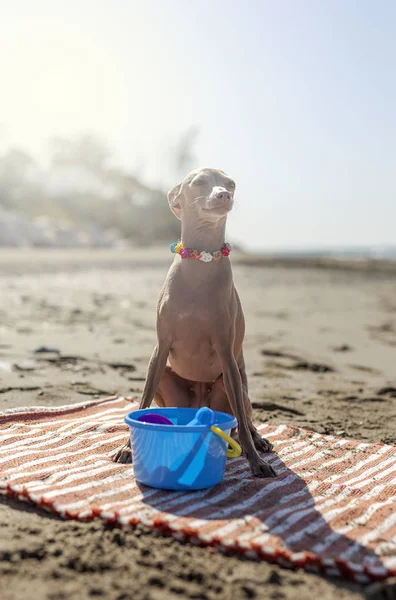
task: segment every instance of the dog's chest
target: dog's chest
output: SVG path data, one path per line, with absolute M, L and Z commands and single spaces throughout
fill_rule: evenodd
M 220 375 L 221 371 L 220 361 L 213 344 L 213 339 L 203 323 L 202 328 L 199 323 L 195 322 L 192 326 L 182 326 L 175 331 L 172 342 L 169 354 L 169 361 L 174 371 L 184 378 L 194 381 L 213 381 Z
M 174 339 L 180 339 L 184 338 L 186 342 L 190 339 L 193 344 L 203 343 L 203 339 L 207 341 L 212 337 L 214 324 L 216 320 L 216 312 L 206 305 L 202 304 L 198 307 L 179 306 L 175 311 L 172 323 L 173 335 Z

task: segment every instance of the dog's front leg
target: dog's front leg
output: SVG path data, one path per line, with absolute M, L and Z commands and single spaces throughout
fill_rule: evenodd
M 253 423 L 252 418 L 252 408 L 248 394 L 248 384 L 245 365 L 243 354 L 243 350 L 242 349 L 237 362 L 241 377 L 243 390 L 243 396 L 248 424 L 248 426 L 252 436 L 254 444 L 257 450 L 264 452 L 268 452 L 272 450 L 272 445 L 266 438 L 262 438 Z
M 164 343 L 157 343 L 152 353 L 148 366 L 145 384 L 139 407 L 140 410 L 150 406 L 156 393 L 162 377 L 165 371 L 169 350 L 169 345 Z
M 271 477 L 277 475 L 272 467 L 265 462 L 259 455 L 253 441 L 244 404 L 242 381 L 240 372 L 232 350 L 234 344 L 219 345 L 218 351 L 222 364 L 224 387 L 234 414 L 237 418 L 238 422 L 238 432 L 239 440 L 247 458 L 252 471 L 255 476 L 262 477 Z
M 139 407 L 139 409 L 147 408 L 151 404 L 165 370 L 169 351 L 169 347 L 168 344 L 158 342 L 153 351 L 148 366 L 145 384 Z M 131 452 L 130 437 L 127 442 L 114 456 L 114 461 L 125 464 L 132 462 L 132 456 Z

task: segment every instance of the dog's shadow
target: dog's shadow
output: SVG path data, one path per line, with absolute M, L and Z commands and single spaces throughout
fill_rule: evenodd
M 346 562 L 354 565 L 359 579 L 359 569 L 364 581 L 364 568 L 385 570 L 380 557 L 370 548 L 343 534 L 341 529 L 348 522 L 341 516 L 347 512 L 347 498 L 344 506 L 340 506 L 333 495 L 324 488 L 315 500 L 305 480 L 294 472 L 276 454 L 269 454 L 267 459 L 277 472 L 277 478 L 263 479 L 255 478 L 251 473 L 246 458 L 228 461 L 224 481 L 213 488 L 197 491 L 180 491 L 166 492 L 140 485 L 144 503 L 165 514 L 172 524 L 179 522 L 178 518 L 189 518 L 185 529 L 190 532 L 210 533 L 216 541 L 223 539 L 230 541 L 248 540 L 250 531 L 254 530 L 252 547 L 256 549 L 274 547 L 275 539 L 278 553 L 285 555 L 309 552 L 312 566 L 319 562 L 314 557 L 324 557 L 329 564 L 326 573 L 336 575 L 348 568 Z M 315 506 L 318 501 L 326 507 L 328 516 L 333 517 L 340 514 L 340 532 L 332 528 Z M 214 520 L 220 522 L 214 531 L 209 524 Z M 190 518 L 197 522 L 191 524 Z M 205 521 L 209 522 L 205 529 Z

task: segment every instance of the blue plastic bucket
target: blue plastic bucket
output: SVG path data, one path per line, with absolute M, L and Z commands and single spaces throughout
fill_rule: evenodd
M 189 408 L 152 408 L 132 412 L 125 416 L 125 422 L 130 426 L 130 434 L 135 479 L 143 484 L 156 488 L 175 490 L 195 490 L 211 487 L 223 481 L 228 443 L 205 426 L 185 426 L 194 419 L 197 409 Z M 238 425 L 235 417 L 226 413 L 214 411 L 214 425 L 228 435 Z M 150 412 L 167 417 L 174 425 L 155 424 L 138 421 L 139 417 Z

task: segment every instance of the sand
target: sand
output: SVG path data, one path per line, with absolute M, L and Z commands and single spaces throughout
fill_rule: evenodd
M 333 262 L 324 264 L 260 261 L 234 256 L 234 273 L 247 319 L 245 354 L 255 421 L 291 423 L 317 431 L 372 441 L 396 442 L 396 269 L 390 265 Z M 0 411 L 17 406 L 52 406 L 82 401 L 116 393 L 140 397 L 146 367 L 155 339 L 155 303 L 170 257 L 163 251 L 32 252 L 25 250 L 0 252 Z M 365 594 L 363 586 L 322 578 L 316 575 L 222 555 L 211 549 L 188 546 L 140 528 L 130 531 L 109 528 L 100 523 L 63 522 L 26 505 L 0 499 L 0 600 L 83 599 L 95 596 L 112 599 L 208 598 L 213 600 L 248 598 L 294 599 L 311 598 L 358 598 Z M 44 345 L 56 347 L 62 354 L 35 354 L 34 349 Z

